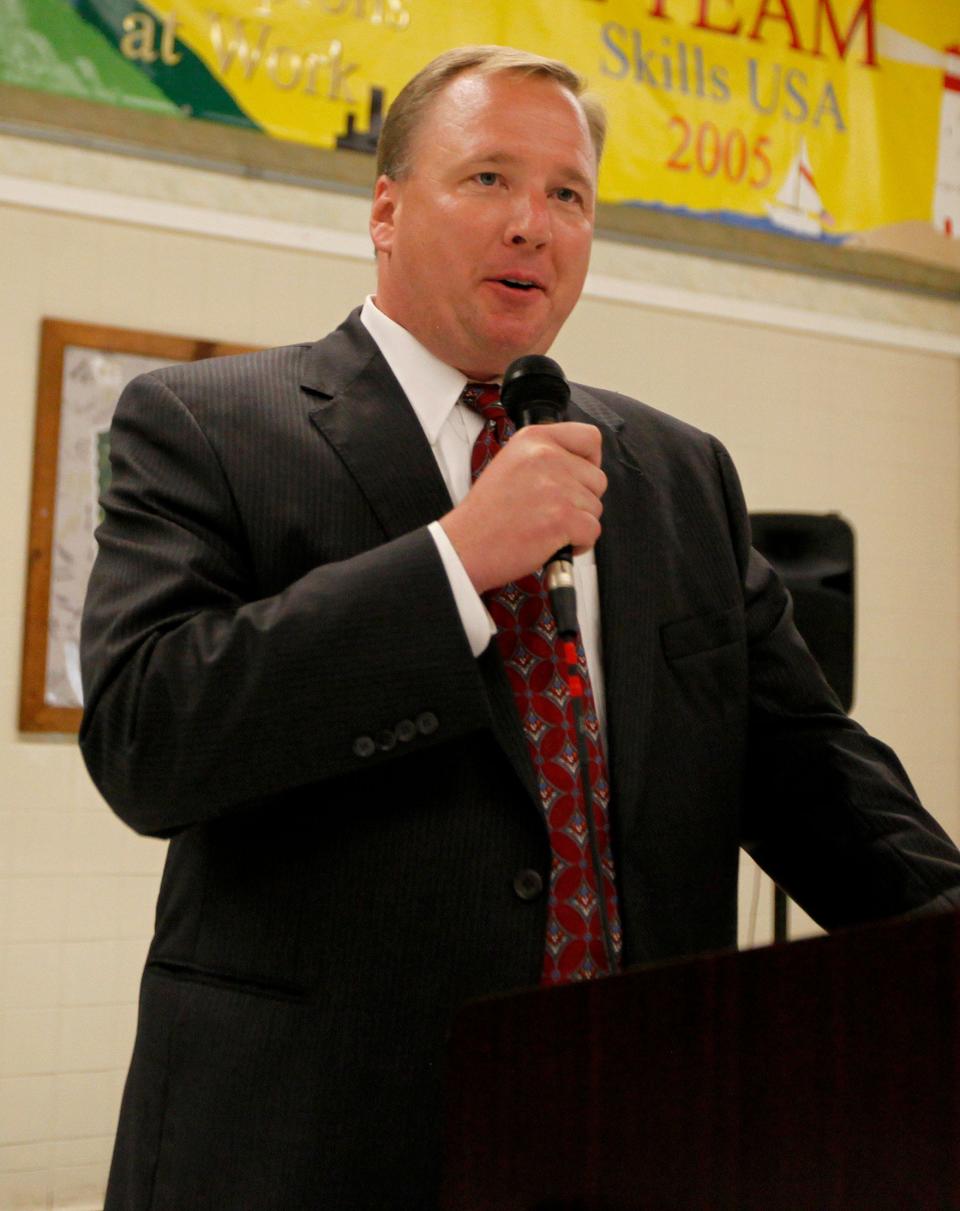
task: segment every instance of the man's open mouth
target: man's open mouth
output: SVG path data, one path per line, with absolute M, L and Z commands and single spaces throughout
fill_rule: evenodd
M 542 288 L 538 282 L 528 279 L 504 277 L 495 280 L 513 289 L 527 291 Z

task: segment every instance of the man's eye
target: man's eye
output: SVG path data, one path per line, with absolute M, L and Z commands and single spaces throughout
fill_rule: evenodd
M 475 175 L 475 179 L 482 185 L 491 186 L 496 184 L 499 178 L 499 174 L 492 171 L 479 172 Z
M 561 187 L 556 190 L 556 196 L 559 201 L 564 202 L 578 202 L 581 196 L 573 189 L 566 187 Z

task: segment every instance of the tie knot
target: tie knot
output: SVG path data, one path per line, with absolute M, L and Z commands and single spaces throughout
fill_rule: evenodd
M 468 383 L 461 394 L 460 400 L 487 421 L 492 422 L 500 428 L 506 419 L 506 413 L 500 402 L 500 385 L 496 383 Z

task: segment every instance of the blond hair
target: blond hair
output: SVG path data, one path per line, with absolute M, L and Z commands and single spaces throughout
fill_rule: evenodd
M 431 61 L 406 84 L 389 108 L 378 142 L 377 173 L 398 180 L 411 171 L 411 149 L 414 137 L 430 104 L 448 82 L 462 73 L 471 70 L 484 75 L 507 74 L 553 79 L 576 98 L 587 123 L 598 164 L 602 153 L 606 132 L 606 114 L 599 99 L 587 93 L 585 79 L 563 62 L 512 48 L 494 45 L 460 47 L 443 53 Z

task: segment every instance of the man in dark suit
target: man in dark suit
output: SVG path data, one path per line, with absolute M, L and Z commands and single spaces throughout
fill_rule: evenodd
M 138 378 L 119 402 L 112 438 L 113 473 L 84 620 L 84 758 L 110 804 L 137 831 L 171 838 L 106 1206 L 114 1211 L 298 1211 L 429 1207 L 435 1194 L 442 1048 L 451 1013 L 465 998 L 561 978 L 544 958 L 556 950 L 558 841 L 545 819 L 544 774 L 516 708 L 518 674 L 501 653 L 480 594 L 524 579 L 565 543 L 576 548 L 590 720 L 606 751 L 610 805 L 600 804 L 611 881 L 607 968 L 734 945 L 738 846 L 744 846 L 826 927 L 957 903 L 960 867 L 956 849 L 921 807 L 894 755 L 845 717 L 794 629 L 784 588 L 750 546 L 745 509 L 730 458 L 713 438 L 613 392 L 574 387 L 569 422 L 519 431 L 470 485 L 471 451 L 496 426 L 461 403 L 466 382 L 490 383 L 519 355 L 546 351 L 579 295 L 588 264 L 603 118 L 566 67 L 521 54 L 474 48 L 441 57 L 410 84 L 387 116 L 371 228 L 378 259 L 377 296 L 319 343 L 173 368 Z M 572 979 L 603 973 L 586 949 Z

